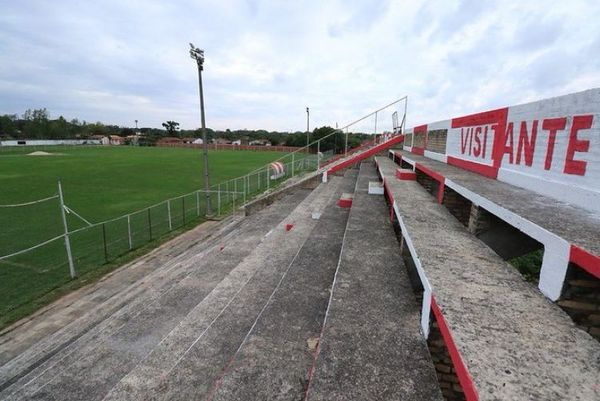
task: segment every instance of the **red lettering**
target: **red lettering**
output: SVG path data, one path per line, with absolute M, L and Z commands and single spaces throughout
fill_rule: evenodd
M 475 135 L 474 133 L 476 145 L 473 149 L 473 153 L 475 157 L 479 157 L 479 156 L 481 153 L 481 142 L 480 137 L 482 130 L 482 128 L 481 127 L 477 127 L 475 130 Z
M 472 144 L 473 138 L 474 128 L 470 128 L 469 146 L 469 155 L 473 154 L 472 153 Z
M 503 153 L 505 154 L 509 154 L 509 162 L 510 164 L 514 164 L 513 153 L 514 144 L 513 131 L 513 123 L 509 122 L 507 126 L 507 130 L 506 131 L 504 148 Z
M 482 158 L 485 159 L 486 155 L 487 138 L 488 132 L 488 126 L 485 126 L 484 132 L 484 136 L 482 154 Z
M 464 128 L 461 128 L 461 153 L 464 154 L 465 154 L 467 143 L 471 130 L 472 129 L 468 128 L 466 130 L 466 138 L 465 135 Z
M 593 119 L 593 115 L 586 115 L 582 116 L 574 116 L 570 132 L 564 170 L 564 173 L 568 174 L 581 175 L 581 176 L 585 175 L 587 162 L 580 160 L 574 160 L 575 152 L 588 152 L 590 143 L 589 140 L 582 140 L 577 138 L 578 131 L 591 128 Z
M 544 168 L 546 170 L 550 170 L 552 162 L 555 142 L 556 138 L 557 131 L 565 129 L 566 125 L 566 117 L 560 118 L 544 119 L 541 129 L 549 131 L 547 150 L 546 155 Z
M 521 164 L 521 160 L 522 154 L 524 154 L 525 162 L 526 166 L 532 166 L 534 152 L 537 134 L 538 120 L 533 120 L 532 126 L 531 137 L 528 136 L 527 124 L 526 120 L 521 122 L 519 139 L 516 158 L 516 164 Z

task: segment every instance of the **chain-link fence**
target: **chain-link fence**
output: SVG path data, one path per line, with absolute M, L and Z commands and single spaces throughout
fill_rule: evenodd
M 169 199 L 137 211 L 102 222 L 90 222 L 64 202 L 60 182 L 55 193 L 43 199 L 18 204 L 0 205 L 0 308 L 0 326 L 11 320 L 10 312 L 26 304 L 31 304 L 51 291 L 62 286 L 77 276 L 83 276 L 133 250 L 141 247 L 173 231 L 196 224 L 207 217 L 207 208 L 209 197 L 212 215 L 222 216 L 233 212 L 253 198 L 295 176 L 316 171 L 339 158 L 364 149 L 377 142 L 377 138 L 353 149 L 348 147 L 348 133 L 355 131 L 360 124 L 378 122 L 378 116 L 391 113 L 393 129 L 382 132 L 397 132 L 397 112 L 389 109 L 403 98 L 340 129 L 243 176 L 212 185 L 209 191 L 199 190 Z M 332 139 L 344 145 L 327 151 L 321 145 Z

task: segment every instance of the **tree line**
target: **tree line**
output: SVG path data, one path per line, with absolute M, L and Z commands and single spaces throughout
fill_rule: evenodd
M 74 119 L 68 121 L 62 116 L 52 120 L 46 108 L 27 110 L 20 116 L 13 114 L 0 115 L 0 139 L 86 139 L 96 135 L 108 136 L 115 135 L 125 137 L 136 134 L 135 128 L 104 124 L 100 122 L 91 123 Z M 274 146 L 281 145 L 301 147 L 307 145 L 307 137 L 306 132 L 299 131 L 293 132 L 281 132 L 277 131 L 241 129 L 237 130 L 214 130 L 207 127 L 207 136 L 209 141 L 215 138 L 221 138 L 231 141 L 242 139 L 253 140 L 266 139 Z M 198 138 L 202 137 L 201 129 L 189 130 L 179 129 L 179 124 L 175 121 L 167 121 L 161 125 L 165 129 L 143 127 L 136 130 L 142 135 L 139 144 L 152 146 L 160 139 L 168 136 Z M 339 132 L 321 141 L 320 151 L 334 150 L 337 154 L 343 152 L 345 140 L 345 134 Z M 310 134 L 311 142 L 336 132 L 334 128 L 326 126 L 314 129 Z M 361 144 L 369 136 L 361 133 L 349 133 L 348 138 L 348 145 L 351 149 Z

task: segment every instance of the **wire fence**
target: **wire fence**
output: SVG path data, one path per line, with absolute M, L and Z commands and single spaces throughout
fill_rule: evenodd
M 81 215 L 72 206 L 65 204 L 60 182 L 56 192 L 41 199 L 11 204 L 0 205 L 0 296 L 0 326 L 12 311 L 41 297 L 45 294 L 65 284 L 77 276 L 84 276 L 100 266 L 110 262 L 169 233 L 197 223 L 206 219 L 207 215 L 222 216 L 234 212 L 249 201 L 264 192 L 277 187 L 290 178 L 318 170 L 341 157 L 361 150 L 376 141 L 371 141 L 353 150 L 348 148 L 347 139 L 343 149 L 323 151 L 320 146 L 334 135 L 339 136 L 366 119 L 381 113 L 382 109 L 329 135 L 312 142 L 303 147 L 243 176 L 212 185 L 209 191 L 199 190 L 171 198 L 137 211 L 101 222 L 93 222 Z

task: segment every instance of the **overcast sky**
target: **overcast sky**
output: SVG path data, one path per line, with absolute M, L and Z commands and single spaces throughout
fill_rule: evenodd
M 600 86 L 600 1 L 441 1 L 260 1 L 250 0 L 180 1 L 59 1 L 0 0 L 0 113 L 23 113 L 24 109 L 46 107 L 52 116 L 132 126 L 137 118 L 142 126 L 159 127 L 164 120 L 176 120 L 185 128 L 198 128 L 197 70 L 188 53 L 188 41 L 206 50 L 204 78 L 208 126 L 220 129 L 232 128 L 304 130 L 306 105 L 311 107 L 311 126 L 344 124 L 404 95 L 409 95 L 408 126 L 488 109 L 563 94 Z M 390 116 L 381 116 L 380 126 L 391 125 Z

